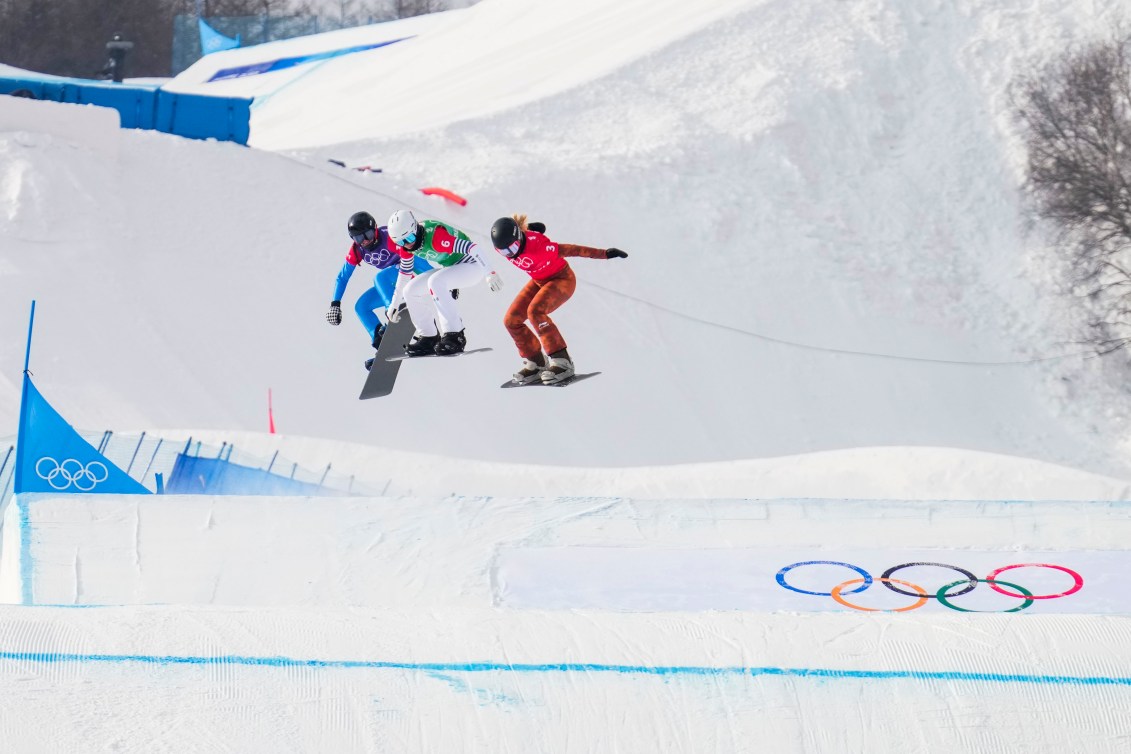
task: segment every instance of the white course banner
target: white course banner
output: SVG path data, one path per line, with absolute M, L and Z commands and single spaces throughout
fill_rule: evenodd
M 1131 614 L 1131 596 L 1126 577 L 1131 571 L 1131 551 L 902 550 L 730 549 L 666 549 L 599 547 L 512 548 L 500 552 L 493 570 L 493 593 L 497 606 L 548 609 L 590 608 L 629 611 L 697 611 L 710 610 L 777 611 L 911 611 L 1049 614 Z

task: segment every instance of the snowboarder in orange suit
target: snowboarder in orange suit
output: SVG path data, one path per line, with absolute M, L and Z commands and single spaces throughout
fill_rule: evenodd
M 540 223 L 527 224 L 525 215 L 498 218 L 492 226 L 491 233 L 493 246 L 514 265 L 528 274 L 531 279 L 520 291 L 508 309 L 504 322 L 523 360 L 523 366 L 511 379 L 516 384 L 530 384 L 540 379 L 545 385 L 566 381 L 575 375 L 575 368 L 562 335 L 549 315 L 567 301 L 576 290 L 576 278 L 566 258 L 579 257 L 598 259 L 626 258 L 628 253 L 616 248 L 604 249 L 572 244 L 556 244 L 545 235 L 545 226 Z

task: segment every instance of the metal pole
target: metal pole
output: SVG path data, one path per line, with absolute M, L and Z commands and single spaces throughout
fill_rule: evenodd
M 6 454 L 3 462 L 0 466 L 0 476 L 2 476 L 8 462 L 11 456 L 15 446 L 10 446 Z
M 31 304 L 31 312 L 29 320 L 29 324 L 24 367 L 23 371 L 25 375 L 29 373 L 31 343 L 36 303 L 34 299 Z
M 147 476 L 152 466 L 157 454 L 161 447 L 163 442 L 163 438 L 159 438 L 154 451 L 151 457 L 150 461 L 145 470 L 142 476 L 142 481 Z
M 18 426 L 16 459 L 13 476 L 15 485 L 14 490 L 23 490 L 23 470 L 25 466 L 23 457 L 27 443 L 24 434 L 27 429 L 28 394 L 30 382 L 30 355 L 36 302 L 33 300 L 31 304 L 31 310 L 30 314 L 21 393 L 21 406 Z
M 15 446 L 10 446 L 5 456 L 3 464 L 0 464 L 0 479 L 2 479 L 4 471 L 13 452 Z M 4 494 L 0 494 L 0 507 L 2 507 L 5 496 Z M 5 494 L 8 486 L 11 481 L 11 475 L 5 484 Z
M 126 470 L 126 473 L 128 476 L 132 468 L 132 465 L 135 460 L 140 449 L 144 441 L 146 434 L 143 430 L 140 437 L 137 445 L 129 463 Z

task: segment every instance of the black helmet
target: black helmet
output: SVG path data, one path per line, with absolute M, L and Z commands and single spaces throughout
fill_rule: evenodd
M 348 232 L 350 236 L 355 242 L 360 243 L 365 240 L 372 241 L 376 235 L 377 224 L 373 216 L 366 212 L 362 211 L 353 214 L 349 219 L 347 226 Z
M 493 245 L 496 249 L 501 250 L 507 249 L 517 242 L 521 245 L 523 239 L 521 231 L 516 221 L 510 217 L 501 217 L 494 222 L 491 231 L 491 237 Z M 511 255 L 512 256 L 518 252 L 516 248 Z

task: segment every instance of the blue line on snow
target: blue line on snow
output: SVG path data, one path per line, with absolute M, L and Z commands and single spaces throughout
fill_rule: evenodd
M 639 674 L 662 676 L 676 675 L 714 677 L 723 676 L 766 676 L 874 680 L 899 679 L 1094 686 L 1101 685 L 1131 686 L 1131 677 L 1102 677 L 985 673 L 958 671 L 932 671 L 898 670 L 882 671 L 809 668 L 673 666 L 648 666 L 578 663 L 514 664 L 487 662 L 453 663 L 416 663 L 381 661 L 300 659 L 283 657 L 114 655 L 0 651 L 0 660 L 48 663 L 85 662 L 169 665 L 231 665 L 261 667 L 300 667 L 342 669 L 384 669 L 435 672 L 586 673 Z

